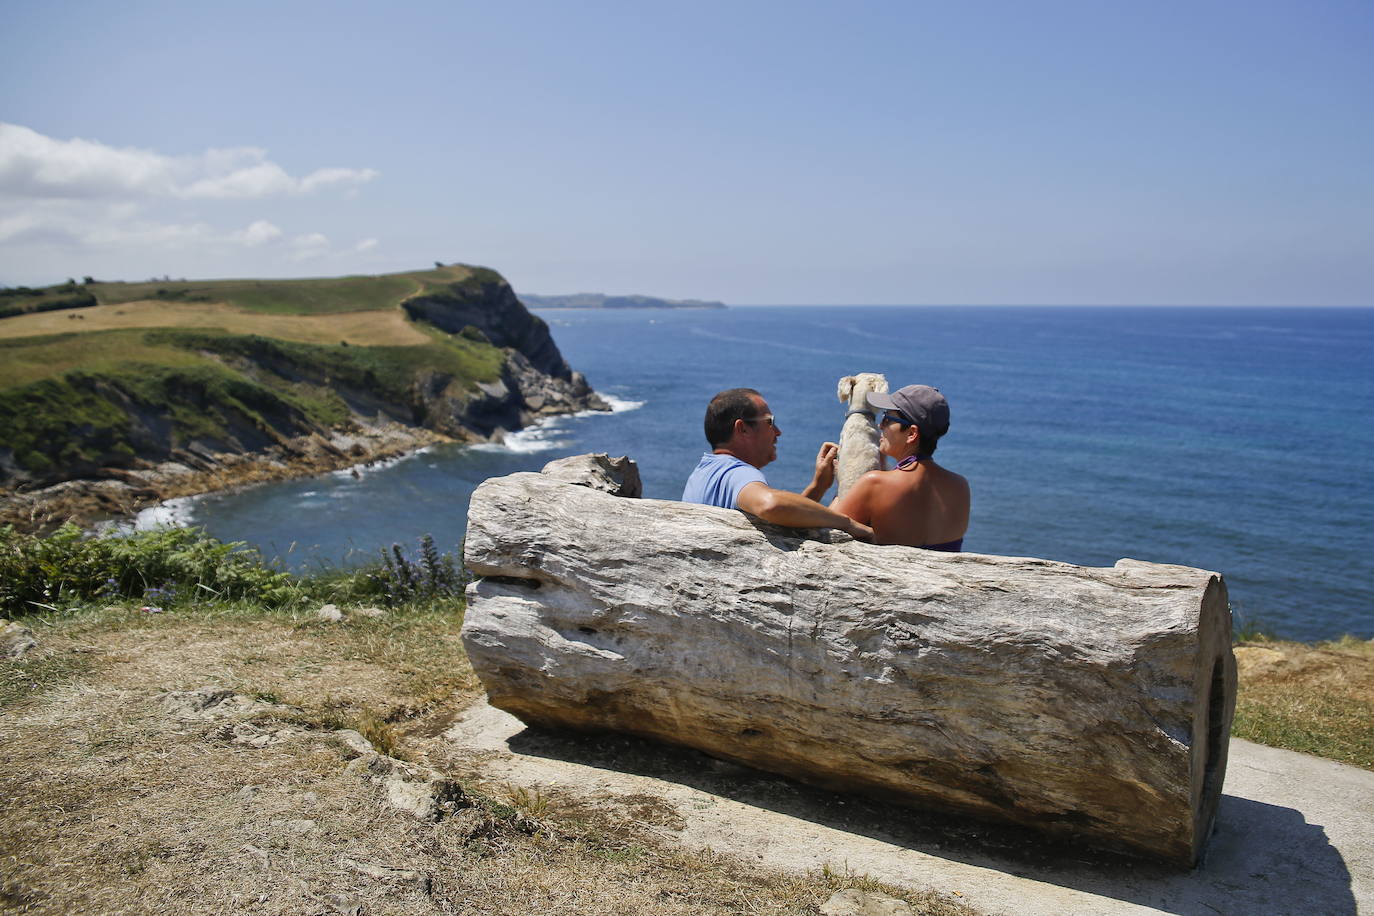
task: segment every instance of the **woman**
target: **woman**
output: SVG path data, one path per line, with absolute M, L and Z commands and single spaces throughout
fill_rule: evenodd
M 932 457 L 941 436 L 949 429 L 949 408 L 946 400 L 936 388 L 912 384 L 891 394 L 871 393 L 866 397 L 869 405 L 883 412 L 878 416 L 881 455 L 897 460 L 895 469 L 870 471 L 842 496 L 831 502 L 831 508 L 873 529 L 877 544 L 899 544 L 936 550 L 959 551 L 969 522 L 970 495 L 966 479 L 938 465 Z

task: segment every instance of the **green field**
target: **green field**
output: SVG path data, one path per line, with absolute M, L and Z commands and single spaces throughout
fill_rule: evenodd
M 58 334 L 36 337 L 0 339 L 0 392 L 64 374 L 77 369 L 94 373 L 120 373 L 126 366 L 150 364 L 171 367 L 184 367 L 203 364 L 207 359 L 190 351 L 147 341 L 147 330 L 129 330 Z
M 325 314 L 372 310 L 395 307 L 408 297 L 427 290 L 460 282 L 474 275 L 474 269 L 460 264 L 432 270 L 374 276 L 269 280 L 150 281 L 134 283 L 114 283 L 96 282 L 83 287 L 93 293 L 102 305 L 147 300 L 160 300 L 172 302 L 225 302 L 247 311 L 274 314 Z

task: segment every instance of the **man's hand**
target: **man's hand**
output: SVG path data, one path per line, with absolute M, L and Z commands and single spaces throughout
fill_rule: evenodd
M 827 441 L 822 444 L 817 454 L 814 473 L 812 482 L 803 490 L 801 495 L 819 502 L 834 482 L 836 470 L 836 460 L 838 455 L 839 447 L 836 443 Z

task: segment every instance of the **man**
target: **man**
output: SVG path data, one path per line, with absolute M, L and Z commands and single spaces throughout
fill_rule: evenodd
M 871 528 L 818 503 L 834 481 L 834 463 L 839 447 L 833 442 L 823 443 L 817 455 L 813 479 L 800 495 L 770 487 L 760 468 L 776 459 L 776 442 L 782 433 L 761 393 L 747 387 L 722 391 L 709 403 L 703 428 L 712 452 L 703 456 L 684 488 L 682 501 L 742 510 L 772 523 L 792 527 L 840 529 L 861 540 L 873 540 Z

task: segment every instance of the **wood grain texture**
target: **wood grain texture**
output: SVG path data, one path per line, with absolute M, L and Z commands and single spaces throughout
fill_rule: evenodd
M 492 703 L 531 724 L 630 733 L 684 745 L 830 789 L 852 791 L 1003 821 L 1188 865 L 1195 864 L 1211 826 L 1223 780 L 1235 689 L 1229 607 L 1222 577 L 1203 570 L 1122 560 L 1114 568 L 1091 568 L 1038 559 L 947 553 L 860 543 L 834 531 L 813 532 L 773 527 L 741 512 L 655 500 L 625 499 L 537 474 L 523 473 L 485 481 L 472 496 L 464 560 L 482 578 L 470 585 L 462 640 Z

